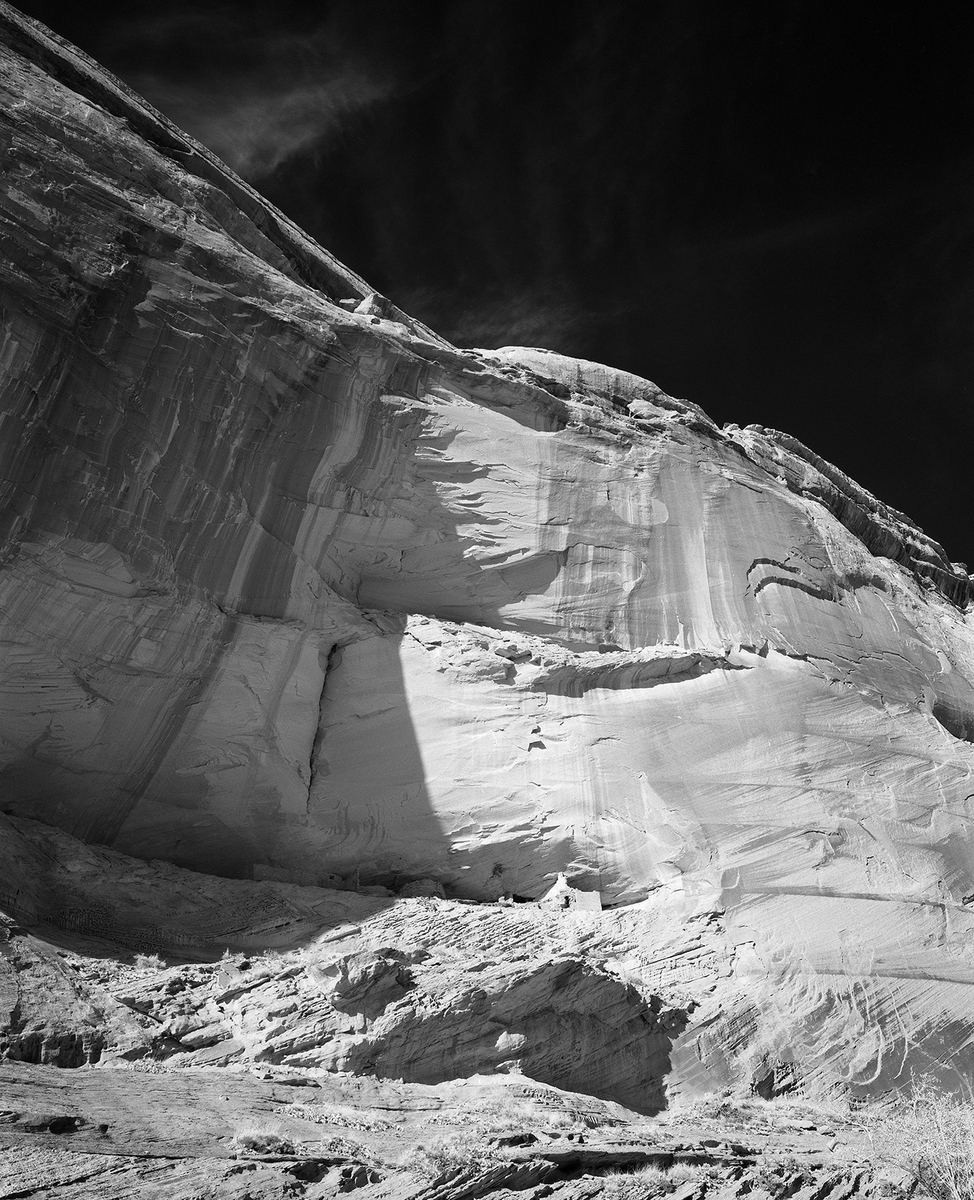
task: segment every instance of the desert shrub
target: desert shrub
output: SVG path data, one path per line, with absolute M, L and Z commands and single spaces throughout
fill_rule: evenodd
M 502 1157 L 490 1147 L 484 1146 L 481 1138 L 471 1135 L 458 1134 L 424 1145 L 416 1145 L 396 1165 L 405 1170 L 430 1179 L 468 1169 L 488 1169 L 498 1164 Z
M 677 1162 L 667 1169 L 651 1164 L 647 1164 L 631 1170 L 623 1169 L 606 1174 L 602 1180 L 604 1194 L 608 1200 L 640 1200 L 648 1196 L 666 1196 L 688 1182 L 702 1180 L 708 1169 L 700 1165 Z
M 164 969 L 166 965 L 165 961 L 157 954 L 149 954 L 137 953 L 134 958 L 134 966 L 140 969 L 150 969 L 157 970 Z
M 259 1155 L 279 1155 L 284 1156 L 293 1154 L 295 1150 L 293 1143 L 285 1137 L 274 1133 L 257 1131 L 240 1132 L 234 1137 L 234 1142 L 238 1149 L 250 1154 Z
M 632 1171 L 621 1170 L 608 1173 L 603 1179 L 603 1191 L 606 1197 L 612 1200 L 623 1200 L 630 1196 L 661 1193 L 671 1190 L 668 1185 L 667 1173 L 655 1166 L 645 1166 Z
M 892 1164 L 910 1175 L 922 1193 L 934 1200 L 974 1200 L 974 1105 L 923 1086 L 910 1097 L 899 1099 L 889 1104 L 862 1110 L 860 1115 L 877 1161 L 883 1165 Z
M 371 1162 L 374 1157 L 369 1149 L 359 1141 L 339 1135 L 328 1138 L 317 1144 L 315 1151 L 363 1162 Z

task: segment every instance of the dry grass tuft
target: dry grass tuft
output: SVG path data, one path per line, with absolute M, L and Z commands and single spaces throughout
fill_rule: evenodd
M 645 1165 L 632 1170 L 612 1171 L 601 1178 L 603 1192 L 607 1200 L 642 1200 L 649 1196 L 665 1196 L 687 1183 L 701 1181 L 706 1176 L 708 1169 L 702 1166 L 677 1162 L 667 1170 L 654 1165 Z
M 139 953 L 134 956 L 134 965 L 137 969 L 144 970 L 161 970 L 166 968 L 166 962 L 157 954 L 149 954 Z
M 414 1146 L 394 1164 L 398 1168 L 427 1179 L 432 1179 L 470 1169 L 485 1170 L 498 1165 L 504 1160 L 503 1153 L 491 1147 L 485 1146 L 481 1137 L 474 1135 L 455 1134 L 430 1143 Z
M 918 1088 L 912 1096 L 900 1098 L 886 1104 L 864 1106 L 859 1115 L 878 1163 L 895 1165 L 911 1177 L 921 1193 L 935 1200 L 974 1200 L 974 1104 L 939 1092 L 929 1086 Z

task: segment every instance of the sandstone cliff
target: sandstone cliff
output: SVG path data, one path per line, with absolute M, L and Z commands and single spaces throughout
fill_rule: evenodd
M 622 1038 L 632 1088 L 709 1087 L 728 1078 L 780 1078 L 880 1090 L 928 1070 L 954 1080 L 970 1073 L 974 785 L 974 630 L 966 613 L 974 584 L 923 532 L 787 435 L 755 426 L 717 428 L 700 409 L 626 373 L 537 349 L 459 350 L 374 293 L 197 145 L 72 47 L 0 4 L 2 491 L 0 750 L 4 811 L 37 842 L 35 820 L 122 855 L 230 878 L 259 897 L 262 879 L 319 892 L 345 881 L 392 890 L 431 877 L 456 901 L 539 897 L 559 873 L 621 910 L 597 920 L 593 955 L 545 967 L 574 946 L 575 929 L 513 970 L 495 962 L 449 1044 L 468 1047 L 453 1066 L 459 1075 L 513 1061 L 544 1075 L 531 1033 L 507 1023 L 529 1051 L 492 1057 L 484 1030 L 512 990 L 523 1010 L 566 987 L 593 1020 L 565 1035 L 589 1065 L 607 1053 L 596 1015 L 607 1004 L 625 1031 L 652 1000 L 675 1015 L 663 1044 Z M 65 911 L 99 911 L 97 875 L 44 882 L 83 850 L 43 853 L 33 874 L 8 829 L 10 912 L 65 929 Z M 360 1057 L 315 1058 L 316 1065 L 409 1074 L 411 1022 L 455 1020 L 430 965 L 427 1008 L 386 1018 Z M 681 971 L 703 936 L 709 965 L 690 972 L 694 1004 L 680 1006 Z M 404 941 L 394 904 L 362 954 Z M 366 958 L 334 967 L 338 990 L 377 966 Z M 161 928 L 135 911 L 145 897 L 137 888 L 124 901 L 129 926 Z M 448 921 L 426 941 L 465 939 Z M 612 953 L 628 961 L 622 975 L 603 974 Z M 654 976 L 661 955 L 676 974 Z

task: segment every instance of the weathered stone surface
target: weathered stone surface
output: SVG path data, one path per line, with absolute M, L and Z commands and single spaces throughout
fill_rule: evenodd
M 158 1075 L 108 1070 L 67 1073 L 36 1066 L 0 1064 L 0 1087 L 6 1106 L 0 1117 L 0 1184 L 4 1196 L 75 1196 L 90 1200 L 129 1197 L 269 1199 L 302 1196 L 314 1200 L 354 1190 L 366 1197 L 458 1199 L 492 1195 L 580 1200 L 584 1197 L 732 1196 L 796 1194 L 838 1200 L 847 1195 L 907 1196 L 869 1162 L 853 1128 L 830 1129 L 814 1109 L 798 1122 L 786 1112 L 746 1110 L 735 1119 L 678 1118 L 652 1128 L 616 1106 L 584 1108 L 573 1095 L 508 1077 L 476 1078 L 454 1087 L 380 1083 L 355 1089 L 328 1082 L 307 1087 L 197 1071 Z
M 103 1066 L 145 1059 L 174 1068 L 269 1066 L 313 1076 L 349 1072 L 433 1084 L 486 1072 L 516 1073 L 567 1090 L 621 1102 L 628 1108 L 655 1113 L 671 1098 L 704 1094 L 723 1087 L 752 1089 L 765 1097 L 796 1088 L 827 1093 L 840 1084 L 861 1095 L 908 1082 L 910 1071 L 939 1072 L 948 1083 L 965 1067 L 968 1052 L 954 1030 L 964 1027 L 961 987 L 952 995 L 943 982 L 905 978 L 900 993 L 891 992 L 891 973 L 851 972 L 838 980 L 805 960 L 789 961 L 787 944 L 769 969 L 742 937 L 738 917 L 711 909 L 688 916 L 682 896 L 660 888 L 647 901 L 602 912 L 537 904 L 469 903 L 431 898 L 395 899 L 271 882 L 229 880 L 129 858 L 29 820 L 7 819 L 0 838 L 0 874 L 8 878 L 25 865 L 18 889 L 4 903 L 17 911 L 9 945 L 19 964 L 7 1009 L 30 1015 L 31 1038 L 14 1058 L 71 1065 L 58 1050 L 93 1045 Z M 895 952 L 901 929 L 865 930 L 873 946 Z M 968 951 L 959 936 L 952 951 L 957 975 Z M 54 967 L 60 973 L 63 996 L 47 995 Z M 20 1027 L 8 1019 L 9 1044 Z
M 52 1044 L 78 1020 L 63 997 L 54 997 L 33 1021 L 35 1038 L 11 1057 L 66 1066 L 147 1058 L 187 1067 L 267 1063 L 302 1070 L 364 1074 L 433 1084 L 490 1072 L 514 1072 L 565 1089 L 614 1100 L 640 1111 L 659 1111 L 680 1080 L 672 1074 L 671 1052 L 697 1008 L 711 1000 L 717 982 L 730 974 L 717 925 L 705 920 L 691 930 L 668 901 L 607 914 L 534 905 L 472 905 L 425 896 L 384 903 L 380 898 L 283 884 L 230 881 L 130 859 L 99 848 L 81 846 L 64 833 L 17 819 L 4 823 L 0 861 L 48 863 L 14 898 L 20 913 L 30 916 L 37 938 L 13 926 L 9 946 L 20 962 L 12 1002 L 24 1018 L 31 997 L 45 996 L 53 963 L 69 985 L 75 1008 L 82 1005 L 99 1054 L 70 1060 L 37 1049 Z M 125 966 L 111 961 L 122 951 L 115 938 L 145 951 L 152 935 L 177 963 L 146 955 Z M 41 945 L 40 937 L 62 942 L 63 950 L 28 962 L 25 947 Z
M 216 999 L 208 977 L 184 1012 L 157 1013 L 168 1049 L 214 1063 L 258 1059 L 428 1079 L 517 1065 L 540 1078 L 623 1097 L 708 1088 L 747 1078 L 768 1092 L 795 1084 L 881 1090 L 927 1070 L 953 1082 L 971 1074 L 974 706 L 971 581 L 929 538 L 787 435 L 757 427 L 719 429 L 696 407 L 626 373 L 539 350 L 458 351 L 380 298 L 194 144 L 79 54 L 0 5 L 2 412 L 0 416 L 0 771 L 6 812 L 4 906 L 25 926 L 118 948 L 173 951 L 205 959 L 217 944 L 256 952 L 365 922 L 334 960 L 347 995 L 395 950 L 437 950 L 380 1012 L 340 1010 L 305 971 Z M 550 914 L 391 898 L 418 880 L 434 879 L 454 900 L 541 896 L 559 874 L 617 910 L 567 914 L 549 935 Z M 35 1026 L 8 1019 L 8 1043 L 60 1062 L 58 1022 L 39 1009 Z M 90 1057 L 89 999 L 70 999 L 66 1035 Z M 58 971 L 17 934 L 16 978 Z M 557 1066 L 542 1048 L 541 1027 L 555 1029 L 570 1066 Z M 217 885 L 139 860 L 164 860 L 225 878 Z M 100 1044 L 137 1048 L 121 1027 Z M 489 950 L 469 954 L 479 921 Z
M 696 1084 L 673 1049 L 699 1062 L 715 1020 L 751 1025 L 751 1042 L 720 1047 L 740 1088 L 762 1084 L 770 1073 L 752 1045 L 767 1034 L 734 976 L 719 915 L 688 921 L 671 896 L 606 913 L 528 904 L 473 904 L 428 897 L 385 901 L 358 893 L 211 877 L 81 844 L 53 828 L 13 818 L 0 829 L 0 875 L 21 875 L 4 903 L 31 921 L 35 935 L 8 919 L 5 958 L 16 970 L 0 1025 L 8 1062 L 0 1065 L 0 1184 L 7 1194 L 107 1197 L 323 1197 L 363 1188 L 387 1200 L 439 1196 L 447 1200 L 513 1191 L 576 1200 L 589 1196 L 741 1195 L 762 1187 L 838 1199 L 851 1192 L 906 1195 L 884 1181 L 862 1135 L 862 1118 L 751 1101 L 740 1116 L 726 1103 L 669 1112 L 654 1122 L 607 1097 L 626 1099 L 644 1114 Z M 110 934 L 146 948 L 149 931 L 168 942 L 168 957 L 132 953 Z M 836 1047 L 820 1078 L 844 1064 Z M 28 1023 L 33 1037 L 16 1043 L 8 1036 Z

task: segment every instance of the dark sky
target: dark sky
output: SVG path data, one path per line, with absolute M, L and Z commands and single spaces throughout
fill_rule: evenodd
M 79 45 L 214 150 L 373 286 L 462 346 L 539 345 L 626 368 L 702 405 L 716 421 L 772 425 L 797 436 L 942 542 L 951 557 L 974 563 L 969 487 L 974 411 L 974 8 L 970 3 L 913 6 L 802 0 L 346 0 L 73 4 L 24 1 L 21 7 Z

